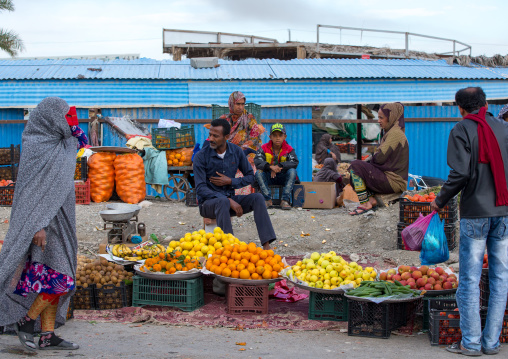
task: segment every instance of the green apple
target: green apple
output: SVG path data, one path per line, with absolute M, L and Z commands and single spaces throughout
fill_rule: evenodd
M 309 280 L 310 282 L 314 282 L 318 281 L 318 277 L 315 275 L 311 275 Z
M 310 270 L 311 269 L 312 269 L 316 268 L 316 264 L 315 266 L 314 262 L 311 261 L 306 264 L 306 268 Z
M 319 271 L 320 275 L 325 275 L 323 274 L 327 273 L 325 269 L 324 268 L 320 268 Z
M 338 277 L 338 272 L 334 270 L 333 270 L 329 272 L 329 274 L 331 278 Z
M 317 252 L 313 252 L 310 257 L 313 261 L 316 261 L 320 259 L 320 254 Z
M 343 259 L 339 256 L 336 255 L 332 257 L 332 261 L 335 263 L 340 263 L 340 260 Z
M 312 282 L 307 285 L 310 287 L 316 287 L 316 283 Z
M 324 285 L 322 281 L 318 281 L 315 283 L 315 287 L 318 288 L 323 288 L 323 284 Z
M 327 280 L 331 279 L 331 277 L 329 273 L 325 273 L 323 277 L 326 281 Z
M 326 272 L 328 272 L 328 273 L 332 271 L 333 271 L 333 267 L 330 263 L 329 265 L 325 267 Z
M 321 264 L 322 267 L 325 268 L 329 265 L 330 265 L 330 262 L 329 261 L 325 259 L 325 260 L 322 261 Z

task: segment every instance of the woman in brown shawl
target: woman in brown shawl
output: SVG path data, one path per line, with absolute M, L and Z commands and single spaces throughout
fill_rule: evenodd
M 341 162 L 341 156 L 338 147 L 332 144 L 332 136 L 329 134 L 324 134 L 316 146 L 315 153 L 315 158 L 318 164 L 323 164 L 326 158 L 333 158 L 337 162 Z
M 352 215 L 358 215 L 374 209 L 378 206 L 374 196 L 375 193 L 387 194 L 401 192 L 407 189 L 409 157 L 409 148 L 407 139 L 404 132 L 405 125 L 404 120 L 404 106 L 400 103 L 389 103 L 381 106 L 378 115 L 378 122 L 385 133 L 381 140 L 380 145 L 373 155 L 370 162 L 366 162 L 358 160 L 353 161 L 350 168 L 351 174 L 351 182 L 358 195 L 360 202 L 360 206 L 354 211 L 349 213 Z

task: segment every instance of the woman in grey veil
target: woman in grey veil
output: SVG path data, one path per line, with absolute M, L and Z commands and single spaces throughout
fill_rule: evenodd
M 79 136 L 83 137 L 83 133 L 77 125 L 77 116 L 69 114 L 70 107 L 62 98 L 50 97 L 41 101 L 31 114 L 22 136 L 22 150 L 9 227 L 0 256 L 0 326 L 14 326 L 21 342 L 27 348 L 33 350 L 37 348 L 34 341 L 34 331 L 40 327 L 41 335 L 38 344 L 39 349 L 60 350 L 72 350 L 80 348 L 75 344 L 62 339 L 54 334 L 55 324 L 64 325 L 70 297 L 74 290 L 77 259 L 77 242 L 75 220 L 75 203 L 74 174 L 76 162 L 76 151 Z

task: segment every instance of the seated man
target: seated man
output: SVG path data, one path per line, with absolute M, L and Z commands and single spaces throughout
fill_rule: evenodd
M 258 171 L 255 176 L 266 203 L 266 207 L 272 206 L 272 200 L 269 185 L 279 185 L 284 186 L 282 195 L 281 208 L 285 210 L 291 209 L 290 203 L 293 187 L 297 178 L 297 173 L 296 168 L 299 162 L 294 149 L 286 142 L 287 135 L 284 127 L 281 123 L 277 123 L 271 126 L 270 135 L 270 141 L 262 145 L 261 149 L 257 151 L 254 162 Z
M 234 190 L 252 184 L 254 180 L 253 170 L 241 148 L 226 141 L 231 129 L 229 122 L 224 119 L 216 119 L 211 122 L 208 144 L 195 155 L 193 166 L 197 197 L 201 216 L 218 220 L 217 224 L 226 233 L 233 233 L 231 218 L 232 214 L 240 217 L 245 213 L 254 212 L 254 218 L 261 243 L 264 249 L 270 249 L 270 243 L 276 239 L 275 233 L 264 202 L 263 196 L 258 193 L 246 195 L 235 195 Z M 234 178 L 238 168 L 242 173 L 244 177 Z

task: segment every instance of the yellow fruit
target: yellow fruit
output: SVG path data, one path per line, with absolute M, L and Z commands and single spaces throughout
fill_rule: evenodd
M 205 254 L 208 253 L 209 249 L 209 246 L 205 245 L 201 247 L 200 250 L 201 252 Z
M 190 242 L 185 242 L 182 244 L 182 248 L 185 250 L 187 250 L 187 251 L 192 249 L 193 248 L 193 244 Z
M 213 237 L 213 233 L 206 233 L 205 236 L 205 238 L 209 240 L 209 239 Z
M 200 240 L 200 243 L 204 244 L 208 244 L 208 238 L 204 237 L 203 236 Z
M 214 233 L 223 233 L 222 229 L 219 227 L 215 227 L 214 229 Z
M 191 250 L 188 252 L 188 256 L 192 258 L 193 257 L 197 254 L 196 253 L 194 250 Z
M 195 255 L 197 257 L 203 257 L 204 255 L 204 253 L 200 251 L 197 251 Z
M 222 243 L 221 242 L 217 242 L 214 244 L 214 248 L 217 249 L 218 249 L 222 247 Z
M 188 250 L 183 250 L 182 253 L 182 255 L 187 256 L 189 252 Z
M 216 238 L 212 236 L 209 240 L 208 243 L 208 245 L 213 246 L 216 242 L 217 244 L 217 239 L 214 239 Z
M 202 229 L 197 232 L 202 236 L 206 234 L 206 231 Z
M 220 240 L 222 239 L 222 234 L 220 233 L 215 233 L 214 236 L 215 239 L 219 241 Z

